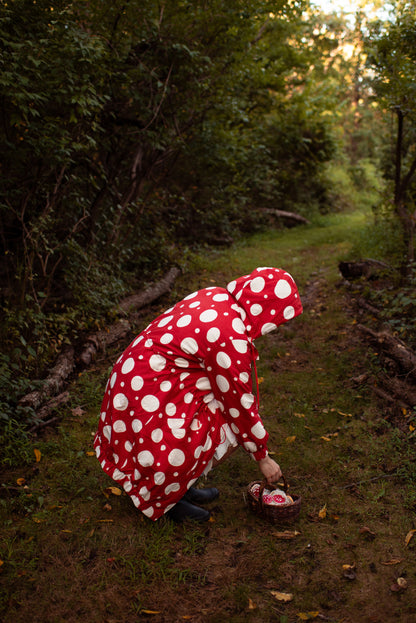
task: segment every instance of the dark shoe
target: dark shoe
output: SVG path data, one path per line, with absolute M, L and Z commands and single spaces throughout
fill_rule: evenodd
M 184 499 L 192 503 L 199 504 L 208 504 L 217 499 L 219 495 L 219 490 L 213 487 L 201 489 L 197 489 L 192 486 L 185 495 Z
M 170 510 L 166 514 L 169 518 L 178 523 L 181 523 L 187 519 L 200 522 L 207 521 L 211 517 L 210 513 L 206 510 L 192 504 L 184 499 L 182 499 Z

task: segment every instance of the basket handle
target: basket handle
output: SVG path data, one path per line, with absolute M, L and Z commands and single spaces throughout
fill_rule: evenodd
M 261 484 L 260 486 L 259 493 L 259 503 L 261 508 L 263 508 L 263 492 L 266 486 L 269 485 L 273 485 L 273 483 L 269 483 L 268 484 L 267 479 L 264 479 Z M 287 482 L 283 474 L 282 474 L 281 478 L 283 481 L 283 489 L 285 493 L 287 493 L 288 487 Z M 277 485 L 280 483 L 274 483 Z

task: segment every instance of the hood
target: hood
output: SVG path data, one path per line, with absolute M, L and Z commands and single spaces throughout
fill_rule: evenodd
M 297 287 L 294 280 L 289 273 L 281 269 L 266 267 L 255 268 L 251 274 L 243 276 L 230 282 L 226 289 L 237 301 L 249 337 L 253 340 L 275 329 L 279 326 L 302 313 L 302 306 Z

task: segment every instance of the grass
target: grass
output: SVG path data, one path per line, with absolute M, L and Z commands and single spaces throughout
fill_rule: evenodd
M 376 403 L 367 387 L 357 388 L 349 381 L 369 365 L 368 354 L 358 339 L 343 290 L 339 286 L 338 261 L 345 258 L 366 223 L 365 214 L 353 213 L 328 217 L 313 226 L 256 235 L 226 250 L 194 259 L 168 299 L 155 305 L 151 317 L 194 288 L 223 283 L 260 265 L 282 266 L 295 276 L 306 304 L 304 315 L 258 342 L 261 412 L 270 436 L 270 447 L 294 491 L 302 496 L 302 512 L 296 526 L 274 527 L 251 515 L 244 502 L 246 484 L 261 477 L 255 465 L 241 449 L 207 478 L 222 490 L 214 509 L 214 521 L 206 524 L 176 526 L 163 519 L 154 524 L 137 513 L 127 495 L 116 495 L 90 450 L 108 370 L 117 353 L 108 353 L 72 384 L 70 406 L 65 409 L 59 429 L 46 429 L 34 442 L 39 453 L 30 466 L 3 473 L 0 506 L 3 527 L 0 537 L 0 617 L 5 623 L 48 622 L 130 623 L 135 621 L 213 623 L 231 621 L 294 623 L 304 620 L 323 620 L 335 623 L 380 623 L 416 621 L 416 587 L 415 540 L 404 541 L 415 527 L 415 495 L 414 440 L 410 432 L 393 427 L 386 419 L 382 404 Z M 275 532 L 296 528 L 298 534 L 292 539 L 280 539 Z M 292 594 L 290 602 L 278 601 L 272 591 Z M 398 577 L 406 578 L 407 589 L 396 590 Z M 141 318 L 142 329 L 150 318 Z

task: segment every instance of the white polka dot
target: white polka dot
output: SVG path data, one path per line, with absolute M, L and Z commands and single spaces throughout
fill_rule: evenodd
M 127 493 L 128 493 L 132 490 L 132 486 L 131 482 L 127 481 L 123 483 L 123 487 L 126 492 Z
M 113 403 L 114 408 L 119 411 L 122 411 L 126 409 L 128 405 L 128 401 L 127 397 L 123 394 L 119 393 L 114 396 Z
M 277 327 L 277 325 L 273 323 L 266 323 L 262 326 L 261 330 L 261 334 L 264 335 L 276 329 Z
M 288 297 L 291 293 L 291 286 L 286 280 L 280 279 L 277 283 L 275 287 L 275 294 L 279 299 L 283 299 Z
M 123 374 L 127 374 L 133 370 L 134 366 L 135 363 L 133 358 L 131 357 L 129 357 L 123 364 L 121 371 Z
M 225 377 L 221 375 L 217 375 L 216 378 L 216 382 L 221 392 L 227 392 L 230 388 L 229 382 L 228 381 Z
M 179 483 L 173 483 L 169 485 L 164 490 L 166 495 L 170 494 L 171 492 L 175 492 L 180 490 L 180 486 Z
M 122 420 L 116 420 L 113 424 L 113 428 L 114 432 L 119 433 L 124 433 L 126 430 L 126 426 L 124 421 Z
M 165 475 L 163 472 L 159 471 L 154 474 L 154 480 L 156 485 L 161 485 L 164 483 L 165 479 Z
M 294 307 L 293 306 L 289 306 L 284 309 L 283 315 L 286 320 L 288 320 L 294 317 L 295 313 Z
M 250 311 L 253 316 L 257 316 L 261 314 L 263 311 L 263 309 L 261 305 L 259 304 L 254 304 L 250 307 Z
M 171 389 L 172 385 L 173 384 L 169 381 L 163 381 L 160 385 L 160 390 L 163 392 L 167 392 Z
M 184 401 L 186 404 L 190 404 L 192 402 L 193 398 L 193 394 L 189 392 L 187 393 L 186 393 L 184 397 Z
M 188 337 L 184 339 L 181 342 L 180 346 L 183 351 L 188 354 L 195 354 L 198 350 L 198 344 L 197 342 L 194 338 Z
M 103 427 L 103 433 L 105 438 L 109 441 L 111 440 L 111 436 L 112 432 L 111 426 L 107 425 Z
M 213 327 L 209 329 L 207 333 L 207 340 L 211 343 L 215 342 L 220 336 L 220 331 L 218 328 L 214 327 Z
M 138 454 L 137 459 L 140 465 L 144 467 L 148 467 L 154 464 L 154 457 L 152 453 L 146 450 L 144 450 Z
M 176 412 L 176 406 L 175 404 L 171 402 L 172 403 L 168 403 L 165 408 L 165 411 L 168 416 L 174 415 Z
M 239 318 L 235 318 L 232 322 L 232 327 L 236 333 L 243 334 L 245 333 L 245 326 L 241 319 Z
M 150 508 L 144 509 L 142 510 L 143 514 L 150 518 L 151 517 L 152 517 L 154 513 L 154 508 L 152 507 L 148 507 Z
M 148 501 L 150 497 L 150 493 L 146 486 L 142 486 L 138 493 L 145 501 Z
M 190 428 L 191 430 L 195 431 L 199 430 L 202 426 L 201 421 L 196 418 L 194 418 L 191 423 Z
M 203 312 L 202 312 L 199 317 L 200 321 L 206 323 L 214 321 L 217 317 L 218 315 L 217 311 L 213 310 L 207 310 Z
M 196 301 L 192 303 L 189 306 L 189 308 L 194 308 L 200 306 L 200 302 L 198 301 Z
M 257 293 L 262 291 L 264 289 L 265 285 L 265 281 L 263 277 L 255 277 L 250 283 L 250 288 L 252 291 Z
M 110 387 L 113 388 L 115 384 L 117 377 L 117 373 L 113 373 L 110 380 Z
M 168 457 L 168 461 L 170 465 L 174 466 L 178 466 L 182 465 L 185 461 L 185 455 L 183 451 L 179 449 L 174 449 L 169 453 Z
M 194 452 L 194 457 L 198 460 L 202 452 L 202 445 L 198 446 Z
M 166 366 L 166 360 L 163 356 L 156 354 L 151 356 L 149 360 L 149 364 L 152 370 L 156 371 L 160 371 L 164 369 Z
M 142 428 L 142 422 L 138 419 L 136 419 L 132 421 L 132 428 L 133 432 L 138 433 Z
M 189 367 L 189 362 L 185 359 L 180 357 L 175 359 L 175 365 L 179 366 L 177 367 L 185 368 Z
M 246 394 L 243 394 L 240 400 L 241 404 L 245 409 L 249 409 L 252 405 L 254 401 L 254 397 L 253 394 L 249 393 L 244 393 Z
M 239 375 L 239 379 L 242 383 L 246 383 L 248 382 L 250 377 L 248 373 L 246 372 L 241 372 Z
M 266 431 L 264 427 L 261 422 L 257 422 L 251 429 L 253 436 L 259 438 L 257 439 L 262 439 L 266 436 Z
M 231 367 L 231 359 L 227 353 L 221 351 L 217 353 L 216 357 L 216 361 L 218 365 L 222 368 L 227 369 Z
M 229 295 L 225 293 L 223 294 L 216 294 L 213 296 L 213 300 L 217 302 L 222 302 L 228 300 L 229 296 Z
M 197 380 L 196 385 L 197 388 L 202 391 L 211 389 L 211 385 L 209 379 L 206 377 L 201 377 L 201 378 Z
M 235 418 L 239 417 L 240 413 L 239 413 L 238 409 L 234 408 L 230 408 L 229 412 L 231 416 L 231 417 Z
M 151 339 L 147 339 L 145 343 L 145 347 L 147 348 L 151 348 L 153 345 L 153 340 Z
M 132 443 L 130 441 L 126 441 L 124 445 L 126 451 L 130 453 L 132 451 L 133 447 Z
M 234 280 L 227 285 L 227 290 L 231 293 L 235 290 L 236 284 L 236 280 Z
M 116 469 L 115 469 L 112 475 L 112 478 L 115 480 L 120 481 L 118 480 L 123 480 L 125 476 L 120 470 Z
M 166 326 L 171 320 L 173 317 L 173 315 L 169 315 L 167 316 L 166 316 L 160 320 L 157 326 L 160 327 Z
M 243 446 L 248 452 L 252 452 L 252 453 L 257 451 L 257 447 L 255 443 L 253 442 L 245 442 L 243 445 Z
M 166 333 L 160 338 L 160 342 L 165 345 L 170 343 L 173 339 L 173 335 L 170 333 Z
M 156 443 L 160 443 L 163 437 L 163 433 L 162 429 L 158 428 L 154 430 L 153 430 L 151 434 L 151 437 L 155 444 Z
M 231 343 L 236 351 L 243 354 L 247 352 L 248 348 L 248 342 L 244 340 L 237 339 L 233 339 Z
M 232 423 L 231 426 L 231 428 L 235 435 L 237 435 L 241 432 L 240 431 L 236 424 Z
M 138 376 L 134 376 L 131 380 L 131 387 L 133 391 L 139 391 L 143 386 L 143 384 L 144 382 L 142 377 L 137 375 Z
M 172 433 L 174 437 L 178 439 L 182 439 L 184 438 L 186 434 L 186 430 L 182 428 L 175 428 L 177 429 L 172 429 Z
M 153 395 L 145 395 L 141 401 L 141 405 L 143 409 L 147 412 L 152 412 L 156 411 L 159 407 L 159 401 L 157 397 Z
M 192 319 L 192 316 L 190 315 L 184 315 L 183 317 L 179 318 L 179 319 L 176 324 L 177 324 L 178 327 L 183 327 L 187 326 L 191 323 Z
M 143 339 L 143 335 L 139 335 L 134 341 L 132 344 L 132 347 L 134 347 Z
M 188 295 L 184 298 L 184 300 L 188 300 L 194 298 L 196 295 L 197 297 L 198 291 L 196 291 Z

